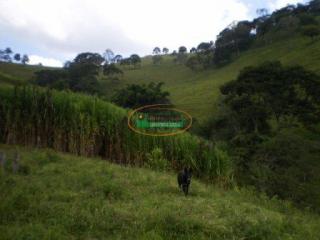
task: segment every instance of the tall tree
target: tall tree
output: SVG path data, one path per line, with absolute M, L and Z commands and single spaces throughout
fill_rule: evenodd
M 204 42 L 200 43 L 197 47 L 197 50 L 201 52 L 208 51 L 213 47 L 213 42 Z
M 97 53 L 85 52 L 77 55 L 73 62 L 79 64 L 83 63 L 86 64 L 93 64 L 97 66 L 99 66 L 103 63 L 104 59 L 101 55 Z
M 18 53 L 17 52 L 14 56 L 14 60 L 18 62 L 21 60 L 21 55 Z
M 114 63 L 120 63 L 123 58 L 121 54 L 120 56 L 119 54 L 115 56 L 113 60 Z
M 141 57 L 140 59 L 139 55 L 135 54 L 132 54 L 130 57 L 130 62 L 134 67 L 135 68 L 139 67 L 140 65 L 141 67 Z
M 105 60 L 105 62 L 107 62 L 109 64 L 114 63 L 114 60 L 115 56 L 112 50 L 110 49 L 106 49 L 103 55 L 103 56 Z
M 6 49 L 2 50 L 0 50 L 0 59 L 1 59 L 6 62 L 10 62 L 12 61 L 11 54 L 13 53 L 11 49 L 12 48 L 7 47 Z
M 13 52 L 10 47 L 7 47 L 4 51 L 5 53 L 10 55 L 10 54 L 14 53 Z
M 259 8 L 261 9 L 257 9 L 256 12 L 259 17 L 264 17 L 268 15 L 268 10 L 265 8 Z
M 157 55 L 161 53 L 161 49 L 159 47 L 155 47 L 153 50 L 153 54 Z
M 165 46 L 162 50 L 163 54 L 168 54 L 169 53 L 169 49 L 166 47 Z
M 27 54 L 24 54 L 21 60 L 21 61 L 24 65 L 28 63 L 29 62 L 29 58 Z
M 193 46 L 190 50 L 190 53 L 196 53 L 197 51 L 198 50 L 194 47 Z
M 178 53 L 182 53 L 183 54 L 187 52 L 187 48 L 184 46 L 180 46 L 178 50 Z

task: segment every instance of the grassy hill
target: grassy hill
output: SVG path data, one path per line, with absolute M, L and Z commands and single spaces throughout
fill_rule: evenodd
M 34 72 L 48 67 L 37 66 L 33 65 L 27 65 L 8 63 L 4 62 L 0 62 L 0 81 L 4 78 L 17 82 L 20 81 L 22 82 L 28 80 L 33 76 Z
M 0 151 L 6 153 L 7 159 L 4 171 L 1 167 L 0 184 L 0 239 L 149 239 L 291 239 L 320 239 L 320 234 L 318 230 L 320 223 L 320 218 L 310 213 L 297 210 L 288 203 L 274 199 L 270 200 L 263 196 L 258 196 L 247 190 L 221 190 L 216 187 L 208 186 L 194 179 L 192 183 L 190 195 L 186 198 L 177 188 L 176 177 L 174 173 L 155 172 L 151 170 L 118 166 L 99 159 L 89 159 L 60 154 L 50 150 L 37 150 L 0 145 Z M 17 148 L 21 156 L 19 173 L 12 173 L 11 166 L 15 150 Z
M 162 65 L 153 65 L 151 57 L 144 58 L 140 69 L 124 69 L 124 78 L 117 82 L 109 80 L 101 75 L 100 80 L 103 91 L 109 98 L 115 90 L 125 87 L 126 84 L 138 84 L 152 82 L 165 82 L 164 88 L 170 92 L 172 102 L 182 109 L 186 110 L 194 117 L 201 121 L 207 119 L 209 115 L 213 113 L 215 109 L 215 104 L 219 94 L 219 87 L 223 84 L 235 78 L 243 67 L 251 65 L 256 65 L 268 60 L 278 60 L 287 65 L 292 65 L 299 64 L 320 74 L 320 40 L 312 42 L 309 38 L 298 36 L 294 36 L 293 38 L 275 42 L 262 47 L 256 47 L 242 53 L 230 64 L 223 67 L 200 72 L 194 72 L 183 65 L 173 64 L 173 57 L 165 56 Z M 38 66 L 27 66 L 4 63 L 0 63 L 0 82 L 9 83 L 15 81 L 20 81 L 32 78 L 33 72 L 42 68 Z
M 195 117 L 201 120 L 206 119 L 210 113 L 214 112 L 214 105 L 219 94 L 219 87 L 226 82 L 234 79 L 242 68 L 251 65 L 256 65 L 268 60 L 278 60 L 287 65 L 299 64 L 320 74 L 320 41 L 310 43 L 310 39 L 300 37 L 296 38 L 283 40 L 266 46 L 252 49 L 241 54 L 235 61 L 228 65 L 223 67 L 202 72 L 194 72 L 182 65 L 177 65 L 173 63 L 173 58 L 169 57 L 165 58 L 164 63 L 159 66 L 153 65 L 150 58 L 145 61 L 141 69 L 135 70 L 126 70 L 124 78 L 120 83 L 111 85 L 107 80 L 104 84 L 107 94 L 113 92 L 114 88 L 122 88 L 125 84 L 136 83 L 147 83 L 151 81 L 160 82 L 165 82 L 164 88 L 170 92 L 173 103 L 179 107 L 188 111 Z

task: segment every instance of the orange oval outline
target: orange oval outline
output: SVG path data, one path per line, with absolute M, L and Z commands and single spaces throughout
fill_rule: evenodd
M 128 127 L 133 131 L 140 134 L 150 136 L 161 136 L 159 137 L 168 136 L 172 136 L 180 134 L 186 132 L 192 125 L 193 120 L 191 115 L 188 113 L 182 110 L 175 108 L 160 108 L 163 109 L 167 109 L 172 110 L 185 114 L 190 120 L 190 121 L 189 125 L 185 128 L 181 130 L 172 133 L 154 134 L 146 133 L 139 131 L 131 125 L 130 120 L 134 113 L 138 112 L 139 110 L 152 107 L 163 106 L 173 106 L 170 104 L 153 104 L 151 105 L 146 105 L 133 110 L 128 114 Z

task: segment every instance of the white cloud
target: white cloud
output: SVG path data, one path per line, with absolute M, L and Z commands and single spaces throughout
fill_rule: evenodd
M 226 0 L 222 1 L 202 0 L 113 0 L 55 0 L 51 1 L 45 0 L 1 0 L 0 5 L 0 29 L 4 29 L 17 39 L 22 39 L 30 44 L 36 45 L 40 50 L 46 52 L 48 56 L 59 58 L 71 58 L 77 53 L 84 51 L 92 51 L 101 52 L 107 48 L 111 48 L 117 53 L 127 55 L 132 53 L 147 54 L 152 52 L 152 48 L 156 46 L 166 46 L 171 50 L 176 49 L 181 45 L 192 47 L 203 41 L 214 40 L 217 34 L 225 27 L 234 20 L 244 20 L 250 17 L 248 7 L 239 0 Z
M 29 64 L 36 65 L 40 63 L 45 66 L 58 67 L 62 67 L 62 62 L 56 59 L 51 58 L 47 58 L 35 55 L 30 55 L 29 58 Z

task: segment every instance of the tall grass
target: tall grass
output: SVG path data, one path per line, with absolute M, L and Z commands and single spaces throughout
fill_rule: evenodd
M 175 136 L 161 137 L 144 136 L 133 132 L 127 127 L 127 112 L 123 109 L 94 97 L 68 92 L 62 92 L 33 87 L 20 87 L 10 88 L 1 87 L 0 92 L 0 139 L 2 143 L 42 147 L 48 147 L 60 151 L 85 156 L 99 156 L 121 164 L 127 164 L 142 165 L 147 158 L 147 154 L 158 148 L 162 149 L 164 157 L 168 160 L 172 168 L 179 168 L 184 165 L 191 165 L 198 174 L 204 174 L 211 178 L 229 176 L 231 167 L 225 152 L 209 143 L 187 133 Z
M 27 148 L 18 148 L 0 144 L 0 151 L 6 154 L 7 162 L 10 166 L 17 149 L 21 155 L 21 164 L 31 171 L 14 173 L 9 168 L 2 176 L 0 170 L 0 240 L 19 240 L 34 239 L 49 240 L 92 239 L 126 239 L 153 240 L 157 239 L 170 240 L 199 240 L 210 239 L 229 240 L 233 239 L 260 240 L 320 240 L 320 216 L 306 211 L 302 212 L 296 209 L 288 202 L 270 198 L 247 189 L 225 191 L 212 186 L 203 184 L 197 180 L 193 179 L 187 199 L 177 186 L 175 174 L 152 171 L 145 169 L 120 167 L 114 164 L 106 163 L 93 158 L 90 159 L 57 153 L 51 150 L 31 150 Z

